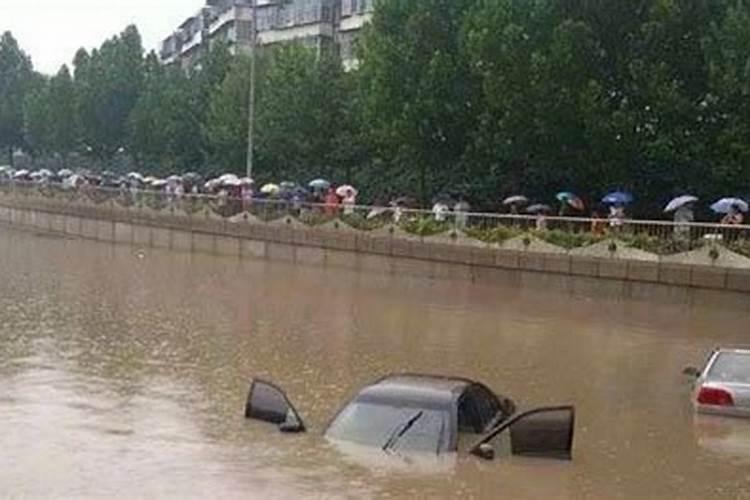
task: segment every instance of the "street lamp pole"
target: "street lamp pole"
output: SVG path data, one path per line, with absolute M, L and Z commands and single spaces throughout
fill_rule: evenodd
M 251 49 L 250 72 L 249 105 L 248 103 L 248 127 L 246 177 L 252 178 L 254 163 L 254 133 L 255 111 L 256 63 L 256 52 L 258 35 L 257 24 L 257 0 L 251 0 L 251 34 L 250 45 Z

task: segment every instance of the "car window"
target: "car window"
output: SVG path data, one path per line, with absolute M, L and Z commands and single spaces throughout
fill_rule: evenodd
M 706 377 L 708 381 L 750 384 L 750 353 L 730 352 L 726 352 L 718 354 Z
M 370 446 L 381 447 L 411 419 L 420 412 L 422 413 L 414 423 L 395 443 L 393 449 L 433 452 L 446 452 L 449 445 L 448 432 L 449 434 L 450 415 L 446 411 L 408 407 L 396 407 L 387 405 L 354 401 L 342 410 L 326 431 L 326 436 L 333 439 L 347 441 Z
M 496 397 L 487 390 L 479 386 L 473 386 L 468 388 L 460 398 L 458 408 L 458 423 L 460 432 L 467 432 L 477 434 L 485 432 L 490 424 L 494 421 L 497 414 L 500 410 L 500 405 Z

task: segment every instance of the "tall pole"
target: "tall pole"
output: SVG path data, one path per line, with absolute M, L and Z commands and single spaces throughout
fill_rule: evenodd
M 251 0 L 251 24 L 252 22 L 250 43 L 251 49 L 250 72 L 250 82 L 248 112 L 248 125 L 247 156 L 246 173 L 247 177 L 252 178 L 254 163 L 254 133 L 255 111 L 255 96 L 256 74 L 256 53 L 258 33 L 257 26 L 257 0 Z

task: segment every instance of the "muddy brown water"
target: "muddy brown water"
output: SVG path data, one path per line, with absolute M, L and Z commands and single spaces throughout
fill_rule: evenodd
M 594 297 L 567 297 L 455 283 L 166 252 L 63 239 L 0 228 L 0 497 L 364 498 L 750 498 L 750 422 L 694 418 L 688 402 L 689 386 L 680 372 L 685 365 L 698 363 L 715 344 L 750 342 L 750 312 L 679 308 L 640 303 L 601 302 Z M 566 463 L 510 458 L 489 462 L 462 456 L 445 457 L 438 462 L 338 449 L 319 436 L 333 412 L 362 385 L 391 371 L 446 373 L 477 378 L 524 406 L 574 402 L 578 413 L 574 461 Z M 312 432 L 298 436 L 280 435 L 274 428 L 242 419 L 244 400 L 253 375 L 274 380 L 286 389 Z

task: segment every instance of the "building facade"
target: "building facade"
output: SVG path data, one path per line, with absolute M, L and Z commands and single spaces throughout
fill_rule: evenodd
M 258 44 L 262 46 L 293 42 L 298 42 L 319 50 L 325 47 L 332 47 L 337 50 L 346 69 L 355 68 L 358 63 L 355 49 L 357 37 L 372 15 L 375 0 L 257 0 L 257 18 Z M 207 4 L 197 13 L 185 20 L 174 33 L 162 41 L 159 52 L 162 62 L 166 64 L 180 64 L 184 67 L 190 67 L 202 50 L 209 50 L 214 43 L 225 43 L 232 53 L 249 52 L 253 33 L 251 0 L 207 0 Z

